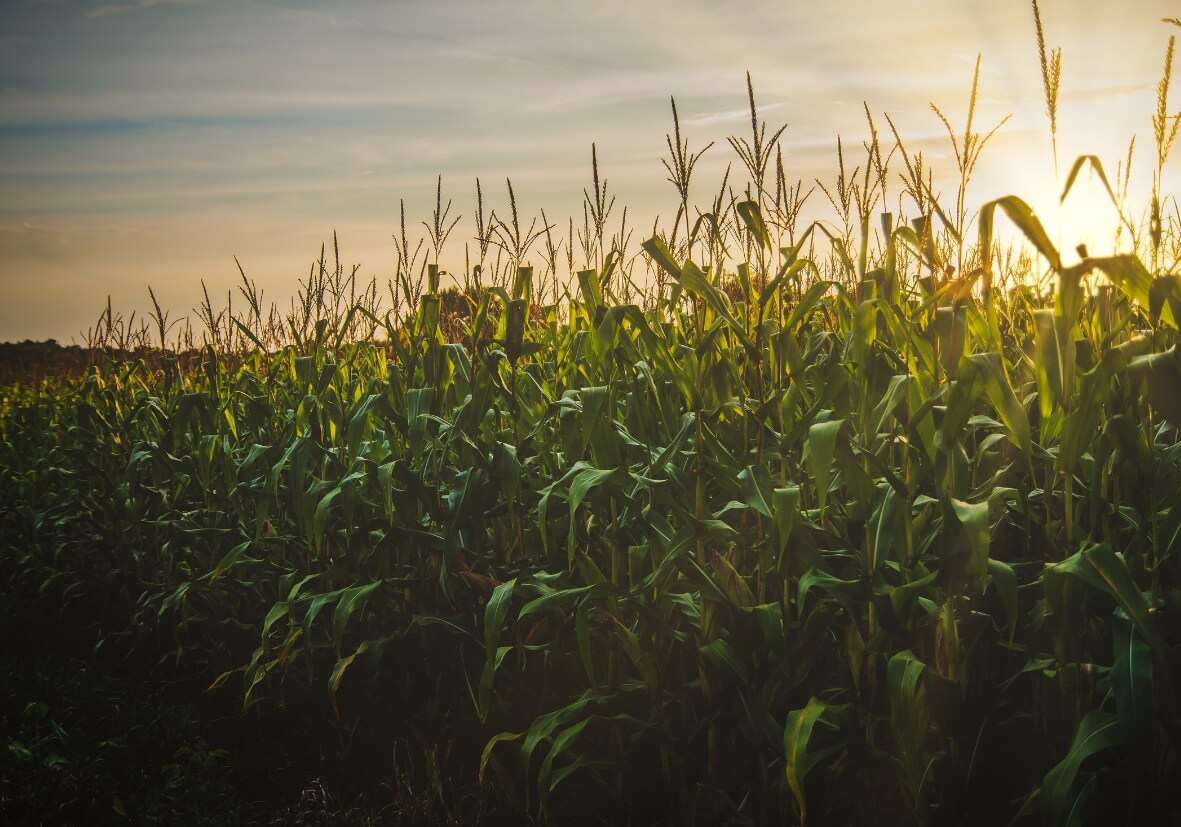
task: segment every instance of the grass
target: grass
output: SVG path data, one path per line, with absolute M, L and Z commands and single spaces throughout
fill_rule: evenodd
M 963 196 L 987 137 L 972 130 L 975 81 L 962 136 L 949 126 L 961 187 L 948 210 L 937 202 L 926 161 L 903 144 L 883 145 L 868 110 L 864 161 L 822 188 L 844 226 L 798 225 L 803 185 L 789 182 L 750 83 L 751 136 L 731 140 L 748 180 L 740 194 L 724 184 L 691 221 L 695 161 L 674 106 L 665 166 L 681 207 L 669 231 L 654 230 L 633 255 L 626 219 L 612 232 L 613 199 L 594 151 L 581 228 L 521 218 L 509 183 L 507 212 L 486 214 L 478 182 L 476 255 L 450 290 L 440 268 L 455 219 L 441 185 L 421 243 L 399 222 L 397 271 L 385 293 L 324 251 L 286 310 L 269 303 L 243 272 L 237 298 L 199 308 L 200 335 L 157 305 L 139 324 L 107 307 L 87 337 L 90 354 L 148 348 L 131 360 L 96 358 L 82 376 L 6 386 L 0 408 L 0 575 L 5 597 L 5 640 L 4 816 L 10 821 L 127 820 L 308 823 L 737 823 L 1082 824 L 1181 816 L 1174 789 L 1181 723 L 1176 686 L 1181 627 L 1181 378 L 1178 202 L 1159 187 L 1169 148 L 1169 56 L 1159 93 L 1155 190 L 1142 222 L 1122 203 L 1131 251 L 1068 265 L 1026 203 L 1011 195 L 968 213 Z M 895 157 L 914 216 L 881 212 Z M 1037 258 L 995 246 L 998 219 L 1017 226 Z M 1054 130 L 1057 52 L 1045 68 Z

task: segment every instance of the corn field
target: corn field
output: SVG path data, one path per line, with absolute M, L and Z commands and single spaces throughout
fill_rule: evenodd
M 683 202 L 674 225 L 625 254 L 627 237 L 605 228 L 611 200 L 596 168 L 585 232 L 566 235 L 574 278 L 563 286 L 553 237 L 544 269 L 526 263 L 551 226 L 505 221 L 480 230 L 503 259 L 461 290 L 442 287 L 437 257 L 450 230 L 440 188 L 429 267 L 402 235 L 399 304 L 387 310 L 322 260 L 289 313 L 207 308 L 205 343 L 183 354 L 168 346 L 168 317 L 156 307 L 160 348 L 133 359 L 103 361 L 80 376 L 6 387 L 0 407 L 0 566 L 5 592 L 45 624 L 114 650 L 146 672 L 198 682 L 201 695 L 232 700 L 245 726 L 297 765 L 335 768 L 361 785 L 385 783 L 406 806 L 402 819 L 493 823 L 1100 824 L 1181 818 L 1175 787 L 1181 743 L 1181 279 L 1176 198 L 1156 187 L 1147 222 L 1127 221 L 1131 252 L 1068 263 L 1027 204 L 1015 195 L 981 205 L 973 224 L 932 202 L 920 159 L 902 152 L 918 221 L 883 212 L 887 174 L 875 131 L 860 186 L 827 188 L 847 227 L 795 226 L 790 186 L 778 186 L 751 92 L 753 138 L 731 141 L 752 178 L 745 198 L 723 194 L 692 224 L 687 183 L 695 160 L 677 124 L 666 166 Z M 1021 262 L 995 239 L 998 225 L 1014 226 L 1035 253 Z M 1099 162 L 1081 157 L 1068 182 Z

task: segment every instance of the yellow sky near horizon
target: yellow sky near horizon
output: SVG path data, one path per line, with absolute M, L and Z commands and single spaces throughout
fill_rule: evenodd
M 488 210 L 507 211 L 506 177 L 511 179 L 524 216 L 542 209 L 564 234 L 568 214 L 582 220 L 582 188 L 590 186 L 590 144 L 617 200 L 613 223 L 627 205 L 636 249 L 658 215 L 670 221 L 678 201 L 660 161 L 672 123 L 667 100 L 674 95 L 691 150 L 716 141 L 698 167 L 693 200 L 704 209 L 729 163 L 741 167 L 725 137 L 750 133 L 744 73 L 751 71 L 761 115 L 772 125 L 788 124 L 782 140 L 789 179 L 834 181 L 839 134 L 850 166 L 863 163 L 867 104 L 885 141 L 888 113 L 911 151 L 923 151 L 946 201 L 954 197 L 954 158 L 946 133 L 929 106 L 934 101 L 961 130 L 977 53 L 982 57 L 976 127 L 984 131 L 1011 115 L 982 155 L 969 204 L 1015 192 L 1049 213 L 1056 189 L 1030 3 L 900 0 L 890 5 L 855 0 L 837 7 L 789 2 L 543 2 L 539 0 L 472 2 L 344 0 L 332 4 L 254 0 L 10 0 L 0 12 L 0 339 L 54 338 L 67 343 L 94 322 L 109 295 L 116 310 L 146 312 L 150 284 L 163 305 L 184 316 L 200 302 L 202 279 L 214 297 L 235 289 L 239 276 L 234 256 L 271 299 L 283 306 L 335 230 L 346 262 L 384 284 L 394 266 L 399 200 L 405 200 L 412 236 L 430 215 L 437 174 L 461 219 L 444 253 L 444 268 L 459 269 L 474 232 L 475 179 L 482 181 Z M 1179 16 L 1174 0 L 1045 0 L 1041 4 L 1048 44 L 1063 47 L 1059 135 L 1060 176 L 1078 154 L 1097 154 L 1112 177 L 1135 133 L 1132 198 L 1144 199 L 1152 169 L 1151 118 L 1169 37 L 1181 32 L 1160 18 Z M 1173 156 L 1163 176 L 1166 190 L 1181 192 L 1179 161 Z M 807 204 L 811 218 L 834 218 L 819 190 Z M 1170 109 L 1181 109 L 1181 90 L 1174 80 Z M 902 188 L 892 174 L 889 195 L 894 207 Z

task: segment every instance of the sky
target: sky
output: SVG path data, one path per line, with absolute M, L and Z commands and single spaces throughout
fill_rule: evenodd
M 696 170 L 693 201 L 703 207 L 736 157 L 725 137 L 750 135 L 745 72 L 751 72 L 759 110 L 772 129 L 787 123 L 781 142 L 789 179 L 833 184 L 839 134 L 849 167 L 863 163 L 867 105 L 885 140 L 889 114 L 911 152 L 922 150 L 946 199 L 954 195 L 955 158 L 932 101 L 962 130 L 976 57 L 982 56 L 975 126 L 984 131 L 1011 116 L 982 154 L 969 203 L 1015 193 L 1048 211 L 1056 185 L 1031 6 L 1019 0 L 845 0 L 838 4 L 778 0 L 386 0 L 3 0 L 0 4 L 0 341 L 53 338 L 80 342 L 110 297 L 116 311 L 145 313 L 149 286 L 172 313 L 193 316 L 203 288 L 220 297 L 241 281 L 234 257 L 270 300 L 285 304 L 335 231 L 345 263 L 384 284 L 393 272 L 400 202 L 405 202 L 409 235 L 419 237 L 434 205 L 436 175 L 460 222 L 443 253 L 443 268 L 459 269 L 473 234 L 477 176 L 489 211 L 508 212 L 506 180 L 510 178 L 523 216 L 543 210 L 560 229 L 582 212 L 583 189 L 591 184 L 591 144 L 616 200 L 615 221 L 626 204 L 639 241 L 658 215 L 670 221 L 679 201 L 662 165 L 674 96 L 691 152 L 715 141 Z M 1111 177 L 1137 135 L 1132 193 L 1145 193 L 1151 178 L 1151 122 L 1168 39 L 1181 31 L 1160 21 L 1181 13 L 1174 0 L 1041 0 L 1047 44 L 1063 50 L 1058 131 L 1061 176 L 1078 154 L 1098 154 Z M 808 203 L 813 218 L 834 219 L 819 191 Z M 1181 182 L 1181 161 L 1171 159 L 1164 181 Z M 1181 85 L 1174 80 L 1169 109 L 1181 109 Z M 900 187 L 892 174 L 890 200 L 896 203 Z

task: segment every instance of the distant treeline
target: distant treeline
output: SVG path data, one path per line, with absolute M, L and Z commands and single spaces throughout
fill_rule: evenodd
M 150 361 L 159 357 L 161 353 L 158 349 L 144 348 L 129 350 L 106 347 L 89 347 L 72 344 L 63 346 L 53 339 L 42 341 L 0 342 L 0 385 L 19 384 L 35 384 L 46 378 L 66 378 L 78 376 L 91 367 L 112 361 L 127 361 L 142 359 Z M 187 354 L 179 354 L 182 358 Z

